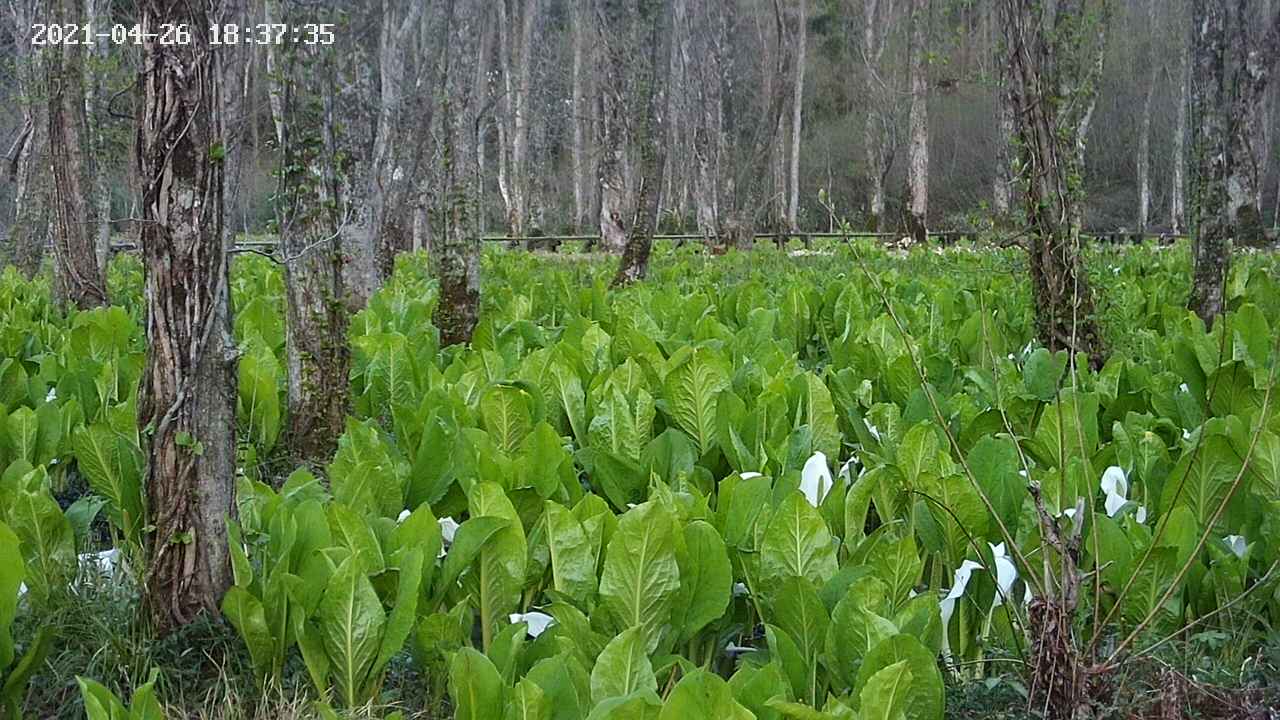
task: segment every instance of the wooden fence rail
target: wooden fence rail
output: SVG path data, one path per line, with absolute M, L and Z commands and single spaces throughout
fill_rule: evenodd
M 756 239 L 772 240 L 780 237 L 800 239 L 807 243 L 816 238 L 840 238 L 847 239 L 851 237 L 898 238 L 903 233 L 885 232 L 856 232 L 852 233 L 812 232 L 759 233 L 755 235 Z M 486 242 L 504 242 L 521 244 L 531 241 L 538 243 L 581 242 L 600 241 L 600 235 L 574 234 L 526 236 L 486 235 L 481 238 Z M 1186 238 L 1191 236 L 1181 233 L 1139 233 L 1121 229 L 1101 232 L 1085 231 L 1084 235 L 1096 238 L 1106 238 L 1113 242 L 1136 242 L 1146 238 L 1167 239 Z M 932 231 L 928 235 L 946 244 L 980 235 L 982 231 L 961 229 Z M 236 249 L 256 250 L 268 253 L 279 245 L 278 240 L 242 240 L 235 243 Z M 655 241 L 701 241 L 707 238 L 702 234 L 659 234 L 654 236 Z M 139 246 L 133 241 L 120 241 L 111 243 L 111 250 L 115 252 L 136 250 Z

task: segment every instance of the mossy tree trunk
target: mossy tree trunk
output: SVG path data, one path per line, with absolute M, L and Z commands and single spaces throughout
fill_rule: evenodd
M 1100 367 L 1104 358 L 1103 342 L 1094 315 L 1092 294 L 1083 265 L 1081 235 L 1083 198 L 1084 143 L 1095 106 L 1105 44 L 1106 0 L 1060 0 L 1052 12 L 1033 0 L 1002 0 L 1001 7 L 1011 71 L 1009 89 L 1014 105 L 1022 173 L 1022 199 L 1030 228 L 1028 248 L 1038 338 L 1048 349 L 1083 353 L 1095 367 Z

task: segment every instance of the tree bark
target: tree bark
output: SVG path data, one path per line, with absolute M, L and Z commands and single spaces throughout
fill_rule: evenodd
M 17 0 L 11 4 L 16 54 L 14 73 L 18 92 L 22 126 L 7 156 L 8 164 L 7 172 L 14 187 L 14 214 L 4 246 L 0 248 L 0 266 L 12 262 L 24 276 L 30 277 L 38 272 L 48 243 L 49 225 L 49 195 L 50 179 L 48 154 L 48 104 L 40 54 L 36 53 L 31 42 L 34 22 L 39 22 L 43 4 L 37 0 Z
M 803 108 L 806 61 L 806 48 L 808 29 L 808 21 L 807 0 L 799 0 L 799 27 L 796 48 L 796 58 L 793 103 L 791 117 L 791 141 L 789 183 L 790 192 L 787 219 L 789 229 L 793 232 L 799 231 L 798 220 L 800 197 L 800 157 L 803 122 Z
M 336 121 L 332 94 L 322 92 L 314 98 L 308 86 L 331 87 L 334 81 L 331 64 L 320 55 L 331 51 L 309 46 L 291 56 L 289 67 L 279 68 L 276 47 L 267 45 L 268 94 L 281 159 L 278 179 L 276 217 L 283 257 L 286 304 L 286 360 L 288 423 L 286 441 L 295 462 L 317 465 L 329 459 L 344 428 L 349 402 L 349 351 L 346 336 L 349 316 L 342 301 L 346 293 L 343 283 L 341 237 L 332 211 L 337 172 L 334 164 Z M 277 1 L 267 0 L 266 13 L 267 23 L 284 22 Z
M 501 0 L 502 16 L 497 24 L 499 64 L 504 88 L 499 100 L 503 111 L 500 118 L 499 188 L 505 205 L 508 232 L 511 237 L 525 237 L 530 214 L 529 201 L 530 190 L 527 166 L 530 131 L 530 104 L 533 37 L 539 10 L 539 0 Z M 514 38 L 509 34 L 513 28 L 519 32 Z
M 892 116 L 893 91 L 885 85 L 885 80 L 880 74 L 880 64 L 885 48 L 885 37 L 889 31 L 894 13 L 894 0 L 866 0 L 864 7 L 862 51 L 867 103 L 863 129 L 866 157 L 866 177 L 868 192 L 866 223 L 868 232 L 878 232 L 885 213 L 885 185 L 894 152 L 896 133 Z
M 93 176 L 86 131 L 84 64 L 84 44 L 67 42 L 49 47 L 46 59 L 47 84 L 49 91 L 49 151 L 53 183 L 54 215 L 53 242 L 56 264 L 56 295 L 64 304 L 81 309 L 104 305 L 107 301 L 105 280 L 96 243 L 97 205 L 89 202 Z M 60 24 L 83 24 L 82 7 L 76 0 L 58 0 L 50 6 L 52 22 Z
M 92 55 L 96 66 L 87 73 L 86 96 L 85 101 L 90 152 L 91 185 L 96 224 L 93 231 L 98 264 L 104 270 L 104 280 L 110 256 L 110 220 L 112 193 L 106 161 L 108 150 L 106 135 L 108 113 L 103 79 L 104 69 L 110 56 L 110 45 L 106 43 L 94 43 Z M 109 0 L 85 0 L 85 18 L 90 18 L 93 25 L 108 28 L 112 23 L 111 4 Z
M 470 81 L 467 65 L 477 62 L 482 42 L 475 37 L 486 20 L 492 20 L 477 0 L 446 0 L 446 47 L 442 80 L 443 85 L 441 115 L 445 136 L 442 158 L 445 227 L 434 266 L 440 289 L 433 321 L 440 331 L 442 346 L 470 342 L 478 318 L 480 299 L 479 272 L 480 240 L 476 227 L 478 179 L 470 140 L 474 135 L 479 113 L 480 90 Z
M 1139 197 L 1137 225 L 1140 233 L 1145 233 L 1149 225 L 1151 201 L 1150 153 L 1151 115 L 1154 96 L 1159 74 L 1157 70 L 1159 62 L 1154 49 L 1154 42 L 1149 37 L 1145 54 L 1146 76 L 1146 87 L 1142 113 L 1139 122 L 1139 136 L 1137 166 Z M 1154 32 L 1156 17 L 1154 0 L 1148 0 L 1146 17 L 1147 27 Z
M 590 122 L 591 108 L 588 98 L 588 81 L 586 65 L 589 61 L 588 44 L 591 32 L 590 0 L 572 0 L 573 44 L 572 90 L 572 123 L 573 131 L 572 162 L 574 201 L 573 227 L 577 233 L 590 224 L 589 217 L 591 176 L 589 169 L 588 140 L 590 136 Z
M 724 74 L 727 39 L 724 16 L 715 3 L 697 3 L 691 7 L 686 0 L 678 0 L 689 18 L 689 42 L 681 45 L 682 61 L 686 67 L 692 68 L 697 89 L 693 99 L 696 110 L 692 145 L 696 168 L 694 186 L 694 199 L 697 227 L 707 244 L 720 233 L 721 171 L 724 143 Z
M 638 22 L 641 27 L 651 27 L 648 37 L 649 61 L 640 85 L 644 87 L 643 110 L 643 118 L 636 137 L 641 154 L 641 173 L 636 218 L 626 242 L 618 269 L 612 281 L 612 287 L 624 286 L 645 278 L 657 222 L 662 183 L 667 161 L 666 106 L 671 64 L 672 36 L 672 4 L 667 0 L 645 0 L 640 6 Z
M 1224 288 L 1230 266 L 1230 242 L 1233 237 L 1237 244 L 1261 244 L 1264 239 L 1260 214 L 1256 208 L 1257 164 L 1251 144 L 1256 126 L 1258 111 L 1273 66 L 1280 54 L 1280 12 L 1267 18 L 1261 38 L 1250 32 L 1254 23 L 1243 15 L 1245 5 L 1237 5 L 1235 18 L 1228 0 L 1193 0 L 1191 13 L 1193 46 L 1192 113 L 1195 119 L 1197 173 L 1193 251 L 1193 286 L 1188 306 L 1208 324 L 1224 310 Z
M 910 21 L 911 34 L 910 49 L 911 104 L 910 111 L 910 144 L 908 172 L 909 210 L 907 216 L 909 234 L 915 244 L 924 244 L 927 240 L 928 183 L 929 178 L 928 115 L 928 84 L 925 58 L 928 23 L 928 0 L 913 0 Z
M 1083 150 L 1095 102 L 1105 45 L 1105 21 L 1087 6 L 1089 0 L 1061 0 L 1053 17 L 1044 16 L 1035 0 L 1002 0 L 1001 4 L 1011 71 L 1011 89 L 1015 104 L 1021 160 L 1025 175 L 1024 206 L 1031 229 L 1029 251 L 1037 330 L 1041 342 L 1052 351 L 1062 349 L 1085 354 L 1096 369 L 1103 363 L 1102 339 L 1095 320 L 1091 291 L 1084 270 L 1081 252 Z
M 1170 222 L 1173 233 L 1182 233 L 1186 228 L 1185 200 L 1186 194 L 1186 143 L 1188 119 L 1188 110 L 1190 102 L 1189 91 L 1189 49 L 1184 46 L 1180 53 L 1179 101 L 1177 109 L 1172 162 L 1173 170 L 1172 177 Z
M 141 24 L 144 32 L 142 86 L 145 94 L 137 146 L 145 185 L 141 242 L 146 275 L 147 361 L 140 385 L 139 424 L 149 441 L 146 485 L 152 532 L 148 536 L 149 568 L 144 585 L 144 602 L 154 628 L 163 635 L 190 622 L 203 613 L 217 613 L 219 600 L 232 581 L 226 538 L 226 519 L 235 515 L 235 344 L 232 336 L 228 283 L 228 238 L 223 229 L 223 156 L 219 64 L 206 33 L 216 8 L 207 0 L 145 0 L 141 5 Z M 163 24 L 188 24 L 192 34 L 189 44 L 160 44 L 159 26 Z

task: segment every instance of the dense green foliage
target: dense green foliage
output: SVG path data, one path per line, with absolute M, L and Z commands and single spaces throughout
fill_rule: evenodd
M 1143 624 L 1137 651 L 1190 623 L 1250 637 L 1280 620 L 1274 569 L 1280 558 L 1280 415 L 1274 411 L 1276 259 L 1262 254 L 1240 258 L 1229 284 L 1229 313 L 1209 332 L 1184 308 L 1189 261 L 1184 248 L 1099 249 L 1088 258 L 1113 356 L 1099 373 L 1036 346 L 1022 256 L 1013 251 L 914 251 L 905 257 L 860 245 L 792 256 L 772 249 L 715 257 L 690 249 L 659 252 L 648 281 L 620 292 L 605 290 L 613 266 L 596 258 L 492 252 L 484 256 L 485 310 L 471 347 L 440 349 L 430 321 L 435 292 L 422 256 L 401 257 L 394 278 L 351 323 L 353 415 L 330 464 L 311 470 L 282 467 L 284 332 L 281 276 L 263 257 L 239 257 L 232 283 L 241 356 L 239 517 L 230 534 L 236 581 L 222 604 L 264 686 L 301 667 L 319 697 L 335 706 L 356 707 L 378 698 L 391 660 L 408 653 L 435 695 L 448 694 L 457 718 L 787 717 L 934 720 L 943 716 L 943 669 L 1025 646 L 1026 601 L 1044 582 L 1039 526 L 1027 484 L 1034 481 L 1063 529 L 1081 523 L 1088 594 L 1081 632 L 1117 639 Z M 0 278 L 0 550 L 0 611 L 0 678 L 26 679 L 7 633 L 15 612 L 38 616 L 84 573 L 86 551 L 120 549 L 99 565 L 121 583 L 141 574 L 146 514 L 134 396 L 144 354 L 136 260 L 121 256 L 112 266 L 113 307 L 62 316 L 50 305 L 45 281 L 24 282 L 11 270 Z M 81 682 L 102 717 L 154 717 L 150 685 L 128 714 L 105 687 Z M 41 652 L 42 638 L 21 637 L 28 658 Z

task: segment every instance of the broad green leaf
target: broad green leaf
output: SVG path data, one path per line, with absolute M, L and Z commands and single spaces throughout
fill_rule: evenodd
M 901 660 L 878 671 L 867 679 L 860 692 L 859 699 L 862 720 L 897 720 L 903 718 L 914 678 L 908 666 L 908 660 Z
M 905 662 L 905 669 L 910 673 L 911 683 L 906 693 L 904 713 L 907 720 L 942 720 L 944 708 L 944 684 L 934 654 L 915 638 L 904 634 L 900 634 L 879 643 L 866 657 L 858 673 L 858 687 L 866 688 L 871 678 L 884 669 L 900 662 Z
M 486 429 L 500 448 L 509 454 L 514 455 L 522 445 L 524 440 L 533 430 L 533 398 L 524 388 L 509 384 L 496 384 L 483 393 L 479 405 L 480 414 Z
M 716 402 L 718 394 L 729 386 L 729 372 L 724 362 L 713 350 L 703 347 L 693 347 L 674 356 L 664 382 L 666 397 L 674 422 L 697 443 L 701 455 L 710 451 L 715 439 Z
M 362 691 L 378 656 L 386 619 L 380 602 L 359 560 L 353 555 L 341 563 L 330 580 L 319 605 L 315 622 L 319 627 L 324 650 L 330 661 L 332 674 L 340 698 L 347 707 L 357 707 L 367 700 Z
M 748 710 L 735 700 L 728 684 L 718 676 L 705 670 L 699 669 L 684 676 L 676 685 L 667 699 L 659 716 L 659 720 L 686 720 L 692 718 L 715 718 L 719 720 L 752 720 L 754 716 Z
M 811 506 L 801 493 L 797 491 L 789 494 L 773 514 L 760 545 L 760 580 L 763 588 L 780 588 L 787 579 L 793 577 L 806 578 L 816 586 L 821 586 L 836 573 L 837 567 L 835 543 L 818 509 Z
M 544 515 L 547 528 L 547 536 L 551 559 L 553 588 L 584 608 L 589 607 L 588 600 L 595 594 L 597 586 L 596 565 L 599 549 L 588 537 L 582 525 L 569 510 L 552 501 L 546 501 Z
M 680 578 L 680 590 L 676 596 L 672 612 L 673 626 L 681 639 L 690 639 L 702 629 L 723 615 L 731 599 L 733 581 L 732 570 L 725 545 L 713 526 L 704 521 L 696 520 L 684 527 L 684 543 L 677 546 L 677 560 Z
M 505 689 L 497 669 L 489 659 L 474 649 L 465 647 L 454 653 L 449 670 L 449 689 L 454 708 L 454 719 L 459 720 L 494 720 L 503 717 L 506 704 Z
M 623 697 L 642 690 L 657 691 L 657 683 L 652 666 L 647 655 L 647 643 L 642 626 L 635 626 L 623 631 L 606 645 L 597 659 L 591 673 L 591 702 L 596 705 L 610 698 Z
M 506 708 L 505 720 L 548 720 L 551 716 L 551 708 L 542 689 L 534 682 L 526 678 L 519 681 L 509 692 L 508 702 Z
M 646 652 L 656 646 L 669 619 L 672 604 L 680 586 L 679 570 L 675 552 L 674 520 L 665 508 L 654 502 L 648 502 L 630 510 L 622 516 L 617 529 L 608 544 L 599 590 L 602 605 L 618 630 L 641 626 L 647 643 Z

